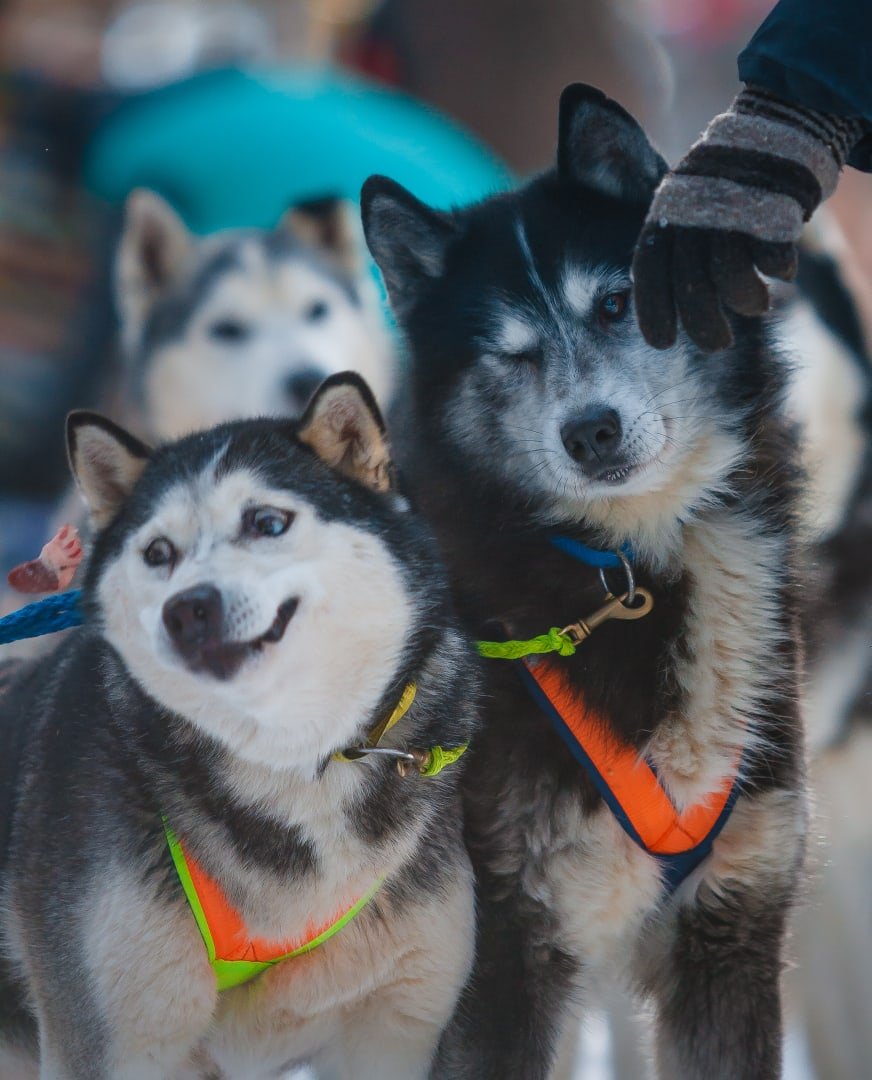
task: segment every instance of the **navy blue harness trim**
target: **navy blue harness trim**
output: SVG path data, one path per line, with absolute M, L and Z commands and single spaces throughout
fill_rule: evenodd
M 81 590 L 77 589 L 51 595 L 23 607 L 0 619 L 0 645 L 24 639 L 42 636 L 80 625 L 84 622 L 84 615 L 80 606 Z
M 738 773 L 724 807 L 704 839 L 687 851 L 674 854 L 665 854 L 649 851 L 607 782 L 552 703 L 522 662 L 516 661 L 515 666 L 532 699 L 546 716 L 557 734 L 561 737 L 574 757 L 583 768 L 619 824 L 633 842 L 659 863 L 664 892 L 669 897 L 711 852 L 714 842 L 726 823 L 738 797 L 740 785 Z

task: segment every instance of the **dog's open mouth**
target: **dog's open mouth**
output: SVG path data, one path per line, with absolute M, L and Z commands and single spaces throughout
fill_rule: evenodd
M 625 481 L 631 475 L 637 471 L 637 466 L 632 464 L 617 468 L 603 471 L 595 478 L 600 482 L 617 485 Z
M 262 651 L 264 645 L 276 643 L 281 640 L 290 621 L 298 608 L 300 598 L 290 598 L 281 604 L 271 625 L 265 632 L 254 639 L 246 642 L 223 642 L 212 645 L 203 645 L 196 655 L 189 657 L 188 666 L 192 671 L 206 671 L 221 680 L 230 679 L 236 674 L 246 659 Z

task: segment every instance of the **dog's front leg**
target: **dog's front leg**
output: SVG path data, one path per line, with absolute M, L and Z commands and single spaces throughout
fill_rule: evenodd
M 678 894 L 656 957 L 651 952 L 646 961 L 647 979 L 658 1009 L 657 1050 L 660 1076 L 665 1080 L 773 1080 L 781 1075 L 782 1045 L 781 985 L 785 929 L 795 895 L 804 853 L 806 810 L 803 790 L 775 789 L 740 799 L 713 849 L 693 896 Z
M 781 990 L 782 944 L 791 894 L 783 882 L 771 881 L 768 888 L 733 886 L 712 891 L 703 886 L 694 901 L 678 908 L 672 928 L 670 945 L 652 978 L 657 1011 L 657 1049 L 658 1075 L 665 1080 L 774 1080 L 781 1076 L 782 1042 Z
M 550 1074 L 577 964 L 552 944 L 544 933 L 540 917 L 523 909 L 533 903 L 527 898 L 496 901 L 480 898 L 476 963 L 448 1027 L 442 1036 L 431 1076 L 433 1080 L 545 1080 Z

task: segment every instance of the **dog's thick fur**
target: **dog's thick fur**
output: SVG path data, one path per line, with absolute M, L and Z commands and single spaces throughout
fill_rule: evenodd
M 69 433 L 72 466 L 98 528 L 84 583 L 87 622 L 47 658 L 0 677 L 0 1059 L 5 1077 L 39 1075 L 46 1080 L 121 1080 L 274 1077 L 297 1062 L 312 1061 L 328 1078 L 423 1078 L 473 959 L 472 874 L 462 841 L 457 764 L 433 778 L 402 778 L 389 757 L 334 761 L 332 753 L 360 743 L 373 724 L 392 711 L 408 682 L 417 683 L 415 702 L 383 742 L 395 748 L 455 746 L 471 738 L 478 669 L 452 614 L 447 583 L 431 537 L 394 486 L 386 441 L 372 396 L 356 375 L 329 379 L 301 421 L 261 420 L 229 424 L 152 452 L 123 430 L 92 414 L 72 414 Z M 248 984 L 218 994 L 203 942 L 170 858 L 161 815 L 243 915 L 251 936 L 286 942 L 335 917 L 383 878 L 378 894 L 349 925 L 313 952 L 278 964 Z M 209 585 L 220 595 L 219 621 L 181 638 L 173 604 Z
M 379 298 L 367 265 L 355 207 L 339 199 L 323 199 L 292 207 L 274 230 L 230 229 L 203 237 L 194 236 L 171 207 L 154 192 L 139 189 L 129 196 L 117 258 L 115 290 L 127 376 L 120 404 L 121 419 L 148 438 L 170 439 L 232 419 L 281 414 L 299 416 L 322 379 L 350 367 L 366 379 L 380 404 L 387 404 L 393 387 L 394 357 Z
M 795 924 L 796 966 L 787 980 L 816 1075 L 829 1080 L 850 1080 L 865 1073 L 872 1055 L 872 925 L 868 917 L 868 898 L 872 882 L 872 817 L 869 806 L 869 767 L 872 754 L 872 574 L 866 554 L 872 547 L 872 364 L 852 295 L 840 271 L 838 235 L 818 224 L 800 259 L 799 298 L 787 311 L 779 331 L 796 365 L 788 404 L 804 431 L 804 457 L 810 481 L 808 505 L 814 570 L 804 609 L 807 670 L 802 705 L 811 753 L 810 777 L 815 809 L 811 833 L 808 900 L 801 907 Z
M 403 429 L 416 490 L 439 532 L 468 625 L 488 637 L 528 638 L 594 611 L 603 598 L 596 571 L 552 548 L 548 536 L 555 531 L 607 549 L 632 544 L 638 581 L 654 593 L 655 610 L 639 622 L 602 625 L 573 657 L 558 660 L 589 707 L 650 760 L 679 810 L 703 801 L 739 768 L 742 792 L 712 854 L 671 898 L 665 895 L 656 862 L 629 839 L 505 661 L 489 661 L 485 727 L 466 775 L 467 835 L 477 874 L 480 919 L 476 968 L 441 1046 L 437 1076 L 534 1080 L 548 1074 L 559 1032 L 599 970 L 624 976 L 651 998 L 657 1012 L 657 1056 L 662 1077 L 765 1080 L 781 1074 L 780 978 L 785 928 L 803 861 L 806 808 L 798 698 L 796 490 L 797 450 L 781 411 L 785 372 L 760 320 L 734 318 L 735 347 L 721 356 L 703 357 L 684 339 L 664 353 L 646 347 L 633 319 L 629 269 L 633 247 L 664 163 L 625 110 L 588 87 L 573 87 L 562 98 L 557 168 L 511 194 L 450 214 L 436 213 L 391 181 L 374 177 L 364 186 L 364 228 L 412 353 L 411 383 Z M 574 429 L 608 410 L 608 450 L 577 463 Z

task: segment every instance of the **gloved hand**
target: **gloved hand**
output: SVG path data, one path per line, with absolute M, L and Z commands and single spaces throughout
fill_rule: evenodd
M 733 340 L 724 307 L 744 315 L 759 315 L 768 308 L 768 289 L 754 268 L 769 276 L 789 280 L 797 271 L 797 243 L 803 226 L 820 202 L 832 194 L 847 156 L 865 132 L 864 121 L 823 114 L 785 103 L 762 88 L 748 87 L 737 96 L 728 112 L 717 116 L 683 160 L 659 184 L 637 245 L 633 266 L 636 312 L 644 336 L 651 345 L 663 349 L 675 343 L 677 328 L 676 310 L 689 336 L 705 352 L 726 348 Z

